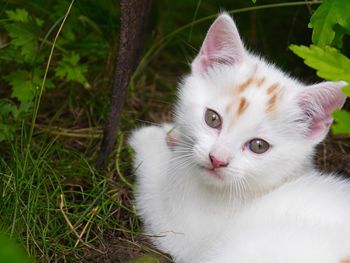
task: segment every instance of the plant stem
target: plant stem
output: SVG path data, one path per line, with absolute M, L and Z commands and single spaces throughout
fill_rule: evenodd
M 31 143 L 34 131 L 35 125 L 36 120 L 42 96 L 46 81 L 47 76 L 51 62 L 53 54 L 56 44 L 58 38 L 62 30 L 68 16 L 75 1 L 76 0 L 72 0 L 69 6 L 60 26 L 55 36 L 51 49 L 47 63 L 42 83 L 39 91 L 39 95 L 38 95 L 34 105 L 34 109 L 32 117 L 31 125 L 28 140 L 25 156 L 23 168 L 22 172 L 24 176 L 24 174 L 27 168 L 28 163 L 28 159 L 31 146 Z

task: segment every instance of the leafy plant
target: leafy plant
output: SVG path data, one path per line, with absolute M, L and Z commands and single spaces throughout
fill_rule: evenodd
M 81 65 L 79 64 L 80 58 L 79 54 L 75 53 L 76 52 L 71 52 L 63 57 L 61 61 L 58 62 L 58 65 L 56 69 L 55 76 L 57 77 L 66 79 L 68 81 L 76 81 L 79 83 L 83 84 L 83 85 L 87 83 L 87 81 L 85 77 L 85 75 L 87 71 L 87 66 L 85 65 Z
M 50 40 L 55 34 L 70 2 L 64 1 L 56 1 L 51 7 L 49 15 L 42 12 L 30 12 L 23 8 L 15 8 L 4 11 L 5 18 L 0 20 L 0 24 L 5 31 L 0 31 L 0 66 L 2 70 L 1 78 L 6 82 L 0 84 L 9 86 L 10 88 L 0 90 L 0 141 L 12 139 L 16 131 L 22 126 L 21 124 L 32 112 L 36 96 L 41 85 L 44 74 L 44 68 L 53 44 Z M 64 86 L 91 88 L 90 80 L 93 75 L 95 61 L 105 60 L 108 51 L 106 39 L 102 37 L 102 33 L 92 19 L 82 14 L 80 9 L 76 7 L 67 21 L 60 37 L 55 47 L 55 51 L 45 83 L 45 90 Z M 8 43 L 1 44 L 5 39 Z M 37 0 L 31 3 L 37 2 L 41 2 Z
M 312 16 L 310 22 L 310 27 L 313 28 L 312 40 L 313 44 L 308 47 L 301 45 L 291 45 L 290 48 L 295 54 L 304 59 L 305 64 L 316 70 L 318 76 L 327 80 L 338 81 L 345 81 L 350 84 L 350 59 L 342 53 L 344 38 L 345 35 L 350 35 L 350 1 L 346 0 L 325 0 L 319 7 Z M 344 110 L 338 110 L 333 113 L 335 122 L 331 130 L 336 134 L 350 134 L 350 113 Z M 350 85 L 343 87 L 343 92 L 350 98 Z

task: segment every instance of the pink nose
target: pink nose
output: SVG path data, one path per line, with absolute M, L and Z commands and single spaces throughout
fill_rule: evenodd
M 222 161 L 216 158 L 214 155 L 210 154 L 209 153 L 209 157 L 212 164 L 213 168 L 219 168 L 228 166 L 228 162 L 224 161 Z

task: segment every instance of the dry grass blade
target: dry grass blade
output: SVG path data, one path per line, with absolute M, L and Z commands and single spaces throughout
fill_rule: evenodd
M 87 243 L 82 240 L 82 237 L 85 232 L 88 225 L 92 218 L 96 213 L 99 210 L 96 208 L 95 207 L 92 211 L 92 215 L 89 219 L 89 220 L 85 226 L 81 234 L 78 233 L 76 229 L 71 222 L 66 213 L 64 210 L 65 205 L 64 204 L 64 196 L 62 193 L 60 196 L 60 210 L 66 222 L 74 234 L 76 235 L 77 239 L 75 246 L 76 247 L 79 243 L 80 242 L 85 246 L 98 252 L 102 254 L 106 253 L 94 247 Z

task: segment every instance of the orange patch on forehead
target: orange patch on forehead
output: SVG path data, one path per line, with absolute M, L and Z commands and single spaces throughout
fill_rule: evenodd
M 350 263 L 350 258 L 346 258 L 344 259 L 343 259 L 339 262 L 342 263 Z
M 270 98 L 267 103 L 267 112 L 271 112 L 275 110 L 277 103 L 277 94 L 275 94 L 271 97 Z
M 274 84 L 270 86 L 267 90 L 267 94 L 271 94 L 275 91 L 276 91 L 279 85 L 276 83 L 274 83 Z
M 254 76 L 251 77 L 244 82 L 238 86 L 238 90 L 240 93 L 246 90 L 249 85 L 253 82 L 254 78 Z
M 249 104 L 246 99 L 247 98 L 241 97 L 243 98 L 240 98 L 238 110 L 237 114 L 238 116 L 242 115 L 244 111 L 245 111 Z
M 263 77 L 261 78 L 256 81 L 256 85 L 257 87 L 261 87 L 264 83 L 266 79 L 267 78 Z
M 230 129 L 234 124 L 235 124 L 237 120 L 245 111 L 249 105 L 249 103 L 245 97 L 241 97 L 239 98 L 238 99 L 238 106 L 237 113 L 234 115 L 233 115 L 229 124 Z M 229 106 L 231 104 L 230 102 Z M 232 105 L 234 104 L 233 102 Z

